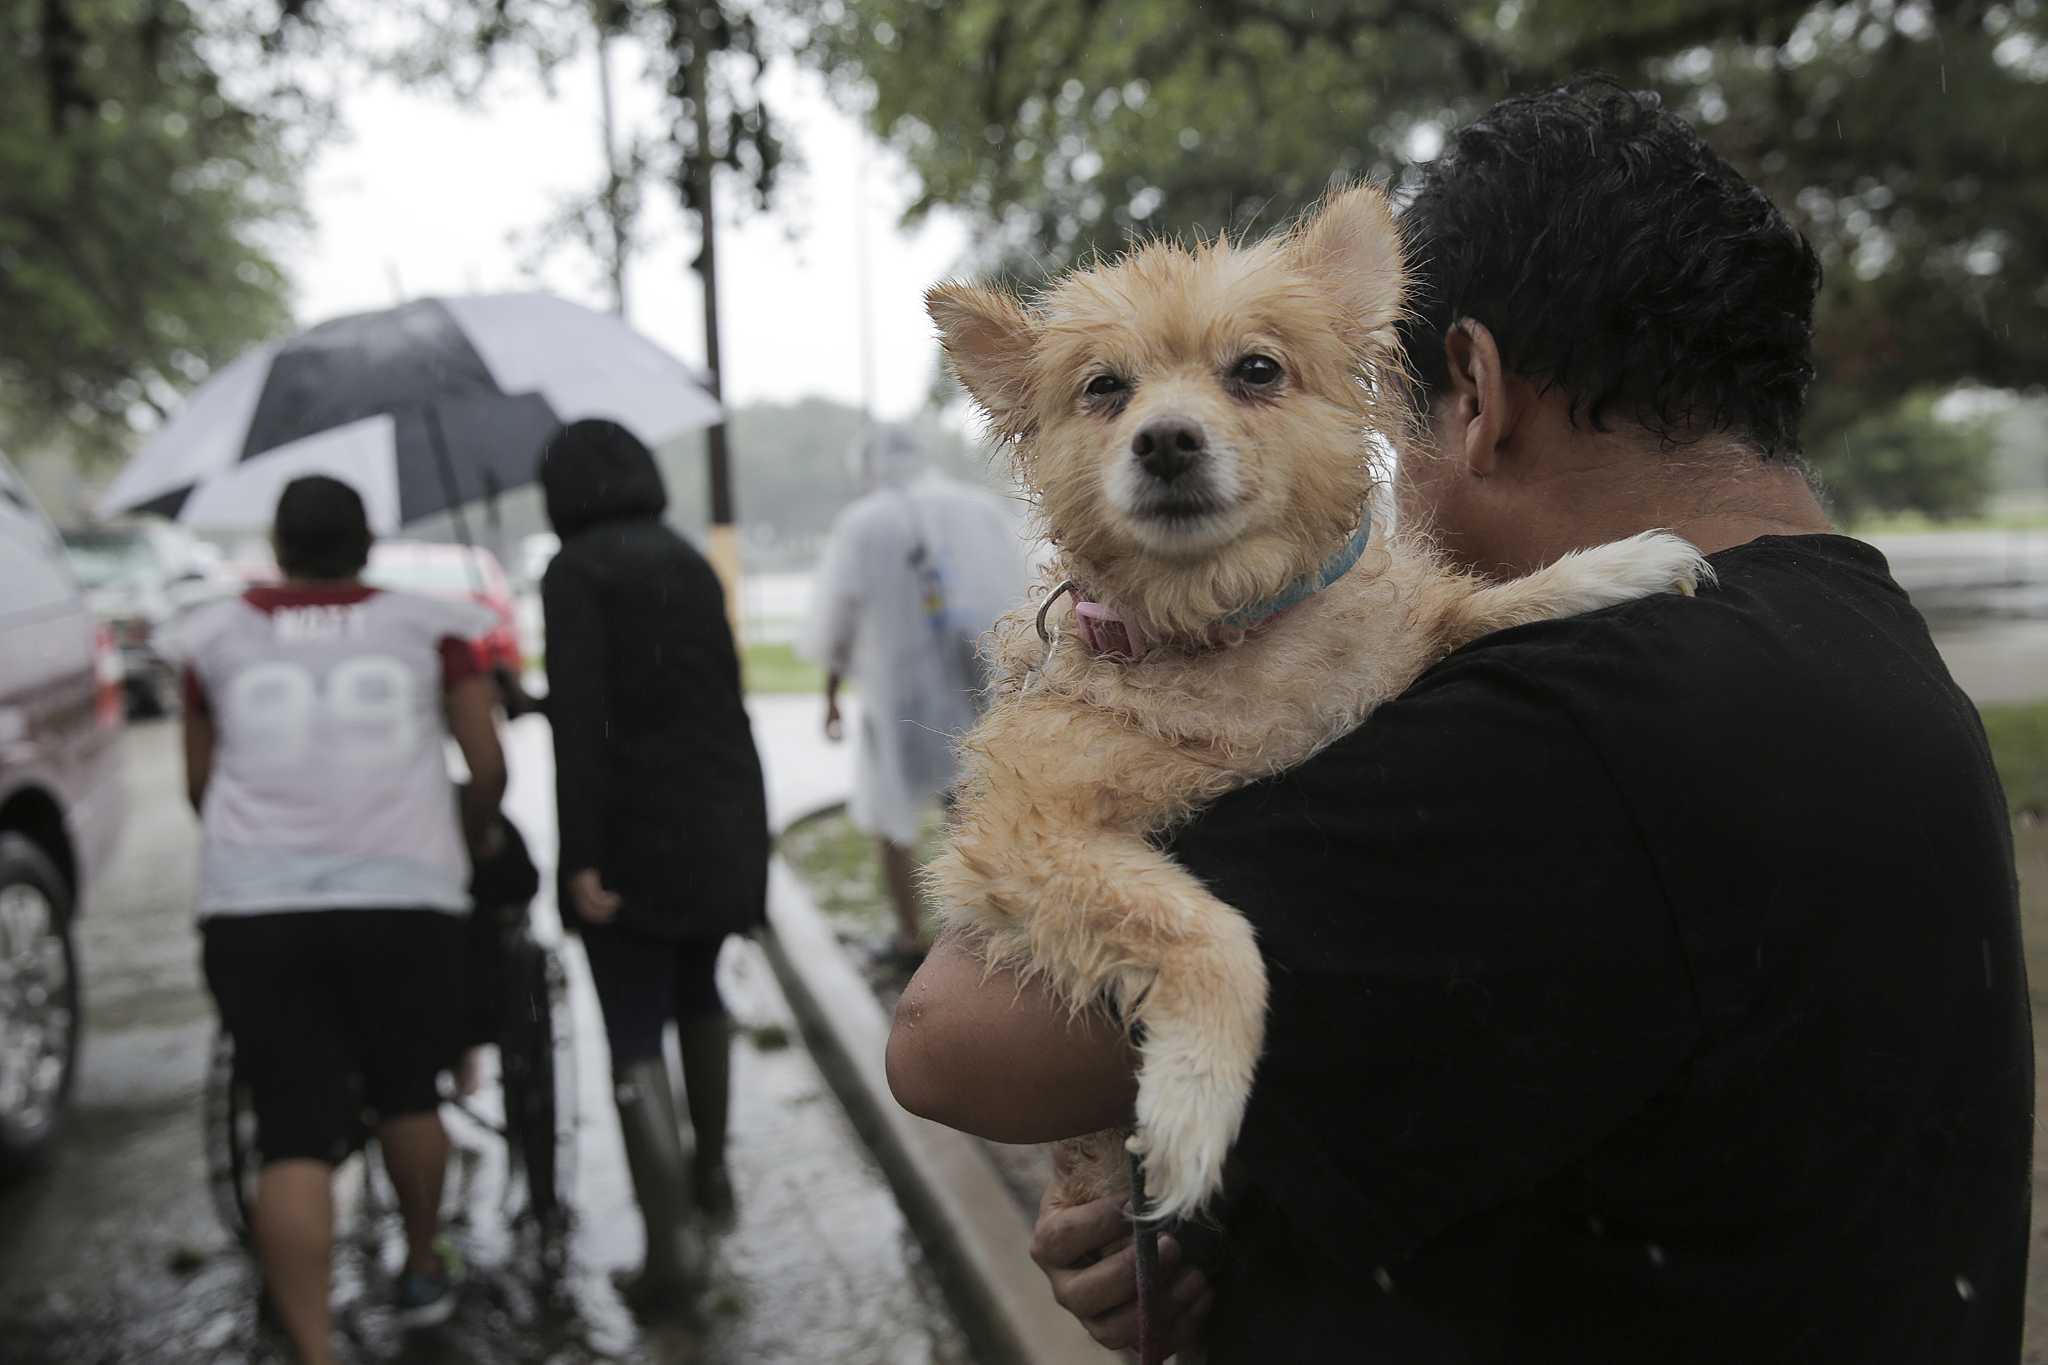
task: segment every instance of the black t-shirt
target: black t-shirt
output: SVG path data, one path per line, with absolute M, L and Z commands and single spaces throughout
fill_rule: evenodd
M 1718 586 L 1498 633 L 1450 656 L 1356 732 L 1295 771 L 1224 798 L 1173 840 L 1176 855 L 1255 924 L 1272 980 L 1267 1042 L 1221 1209 L 1229 1250 L 1210 1338 L 1213 1365 L 1284 1361 L 1726 1365 L 1797 1361 L 2007 1365 L 2018 1358 L 2028 1224 L 2033 1068 L 2008 815 L 1979 723 L 1877 552 L 1845 537 L 1766 538 L 1713 556 Z

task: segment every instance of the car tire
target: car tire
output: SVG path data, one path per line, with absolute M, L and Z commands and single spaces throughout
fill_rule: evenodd
M 75 1077 L 82 1023 L 82 996 L 72 924 L 73 897 L 66 880 L 43 850 L 21 834 L 0 832 L 0 1174 L 20 1171 L 46 1156 L 61 1126 Z M 24 1034 L 32 1026 L 40 1032 L 32 1040 Z

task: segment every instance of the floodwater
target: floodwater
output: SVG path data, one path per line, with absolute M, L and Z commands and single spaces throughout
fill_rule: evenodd
M 577 951 L 567 949 L 576 1012 L 581 1116 L 574 1197 L 580 1215 L 560 1274 L 544 1274 L 535 1249 L 507 1231 L 503 1151 L 485 1131 L 450 1120 L 461 1152 L 451 1184 L 451 1235 L 471 1268 L 455 1318 L 441 1329 L 402 1335 L 384 1306 L 400 1243 L 388 1198 L 365 1208 L 360 1160 L 343 1169 L 335 1300 L 349 1360 L 580 1365 L 584 1362 L 732 1362 L 736 1365 L 966 1365 L 969 1348 L 886 1185 L 803 1047 L 764 957 L 752 943 L 730 944 L 720 978 L 737 1023 L 731 1158 L 741 1209 L 738 1226 L 721 1240 L 716 1277 L 693 1315 L 650 1326 L 634 1320 L 611 1289 L 610 1271 L 636 1261 L 641 1237 L 617 1143 L 596 1013 Z M 199 1098 L 213 1021 L 198 978 L 190 908 L 195 834 L 180 797 L 174 726 L 134 727 L 126 739 L 134 814 L 123 847 L 80 928 L 88 1006 L 85 1059 L 69 1125 L 49 1166 L 0 1190 L 0 1351 L 11 1365 L 282 1360 L 288 1355 L 257 1314 L 257 1279 L 247 1257 L 218 1226 L 206 1185 Z M 545 790 L 551 778 L 528 767 L 518 784 Z M 550 828 L 526 830 L 538 850 L 554 842 Z

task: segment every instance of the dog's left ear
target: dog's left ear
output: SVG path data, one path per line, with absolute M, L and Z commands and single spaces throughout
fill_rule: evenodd
M 927 311 L 939 330 L 942 347 L 960 381 L 998 427 L 1011 434 L 1022 430 L 1028 397 L 1028 361 L 1036 329 L 1021 305 L 1012 296 L 992 288 L 963 284 L 942 284 L 931 289 L 925 296 Z
M 1392 326 L 1403 308 L 1406 280 L 1399 234 L 1387 195 L 1372 185 L 1360 184 L 1333 194 L 1305 218 L 1288 245 L 1302 269 L 1327 284 L 1358 328 L 1355 339 L 1361 342 L 1381 337 L 1391 340 Z

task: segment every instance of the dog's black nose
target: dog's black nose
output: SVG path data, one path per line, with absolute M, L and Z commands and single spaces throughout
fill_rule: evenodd
M 1162 418 L 1146 422 L 1133 437 L 1131 448 L 1142 468 L 1160 482 L 1171 483 L 1190 470 L 1204 453 L 1205 443 L 1201 429 L 1190 421 L 1177 418 Z

